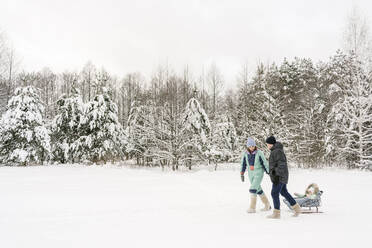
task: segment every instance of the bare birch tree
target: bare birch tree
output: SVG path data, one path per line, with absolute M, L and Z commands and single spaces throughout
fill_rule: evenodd
M 355 5 L 353 9 L 347 19 L 346 26 L 344 32 L 344 48 L 346 52 L 355 54 L 359 60 L 366 64 L 366 66 L 371 65 L 372 61 L 372 40 L 371 33 L 367 18 L 361 14 L 358 8 Z
M 211 120 L 215 117 L 218 110 L 218 105 L 217 103 L 219 95 L 220 97 L 221 90 L 223 86 L 223 79 L 222 75 L 220 71 L 215 63 L 213 63 L 210 67 L 209 69 L 207 78 L 210 90 L 211 97 L 212 99 L 212 103 Z

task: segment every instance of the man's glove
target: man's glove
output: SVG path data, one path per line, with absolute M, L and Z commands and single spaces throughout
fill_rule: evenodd
M 241 174 L 241 181 L 244 182 L 245 180 L 244 174 Z
M 278 184 L 280 181 L 280 177 L 276 175 L 274 175 L 273 184 Z
M 277 174 L 276 176 L 276 171 L 274 170 L 272 170 L 270 174 L 271 174 L 270 176 L 272 180 L 273 184 L 278 184 L 280 182 L 280 178 Z

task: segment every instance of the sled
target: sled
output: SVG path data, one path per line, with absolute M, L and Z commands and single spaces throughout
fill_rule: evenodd
M 294 198 L 301 208 L 301 213 L 305 214 L 316 213 L 322 213 L 324 212 L 318 210 L 321 205 L 321 197 L 323 193 L 323 191 L 319 190 L 318 186 L 315 184 L 310 184 L 307 188 L 304 195 L 297 197 Z M 306 196 L 306 194 L 310 188 L 314 189 L 315 196 L 314 194 L 310 197 Z M 289 203 L 285 198 L 283 201 L 292 211 L 292 208 Z
M 319 210 L 319 208 L 314 209 L 316 210 L 312 209 L 306 209 L 302 208 L 301 210 L 301 214 L 311 214 L 324 213 L 324 212 Z

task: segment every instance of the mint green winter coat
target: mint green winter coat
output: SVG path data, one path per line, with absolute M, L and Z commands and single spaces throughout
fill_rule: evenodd
M 248 153 L 244 152 L 242 159 L 241 166 L 241 172 L 243 175 L 245 171 L 248 166 L 248 174 L 249 180 L 251 184 L 250 189 L 250 193 L 256 194 L 260 195 L 264 193 L 261 187 L 261 183 L 266 169 L 267 173 L 269 170 L 269 165 L 262 151 L 258 150 L 257 151 L 255 157 L 254 166 L 254 170 L 250 170 L 248 161 Z

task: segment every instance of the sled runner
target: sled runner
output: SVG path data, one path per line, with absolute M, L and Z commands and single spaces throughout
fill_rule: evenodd
M 299 204 L 302 209 L 301 213 L 321 213 L 323 212 L 319 211 L 319 207 L 321 206 L 321 197 L 323 193 L 323 191 L 319 190 L 319 187 L 314 183 L 308 186 L 305 191 L 305 194 L 301 195 L 302 194 L 295 193 L 296 197 L 294 198 L 298 204 Z M 284 202 L 291 210 L 292 208 L 289 203 L 286 199 L 283 199 Z

